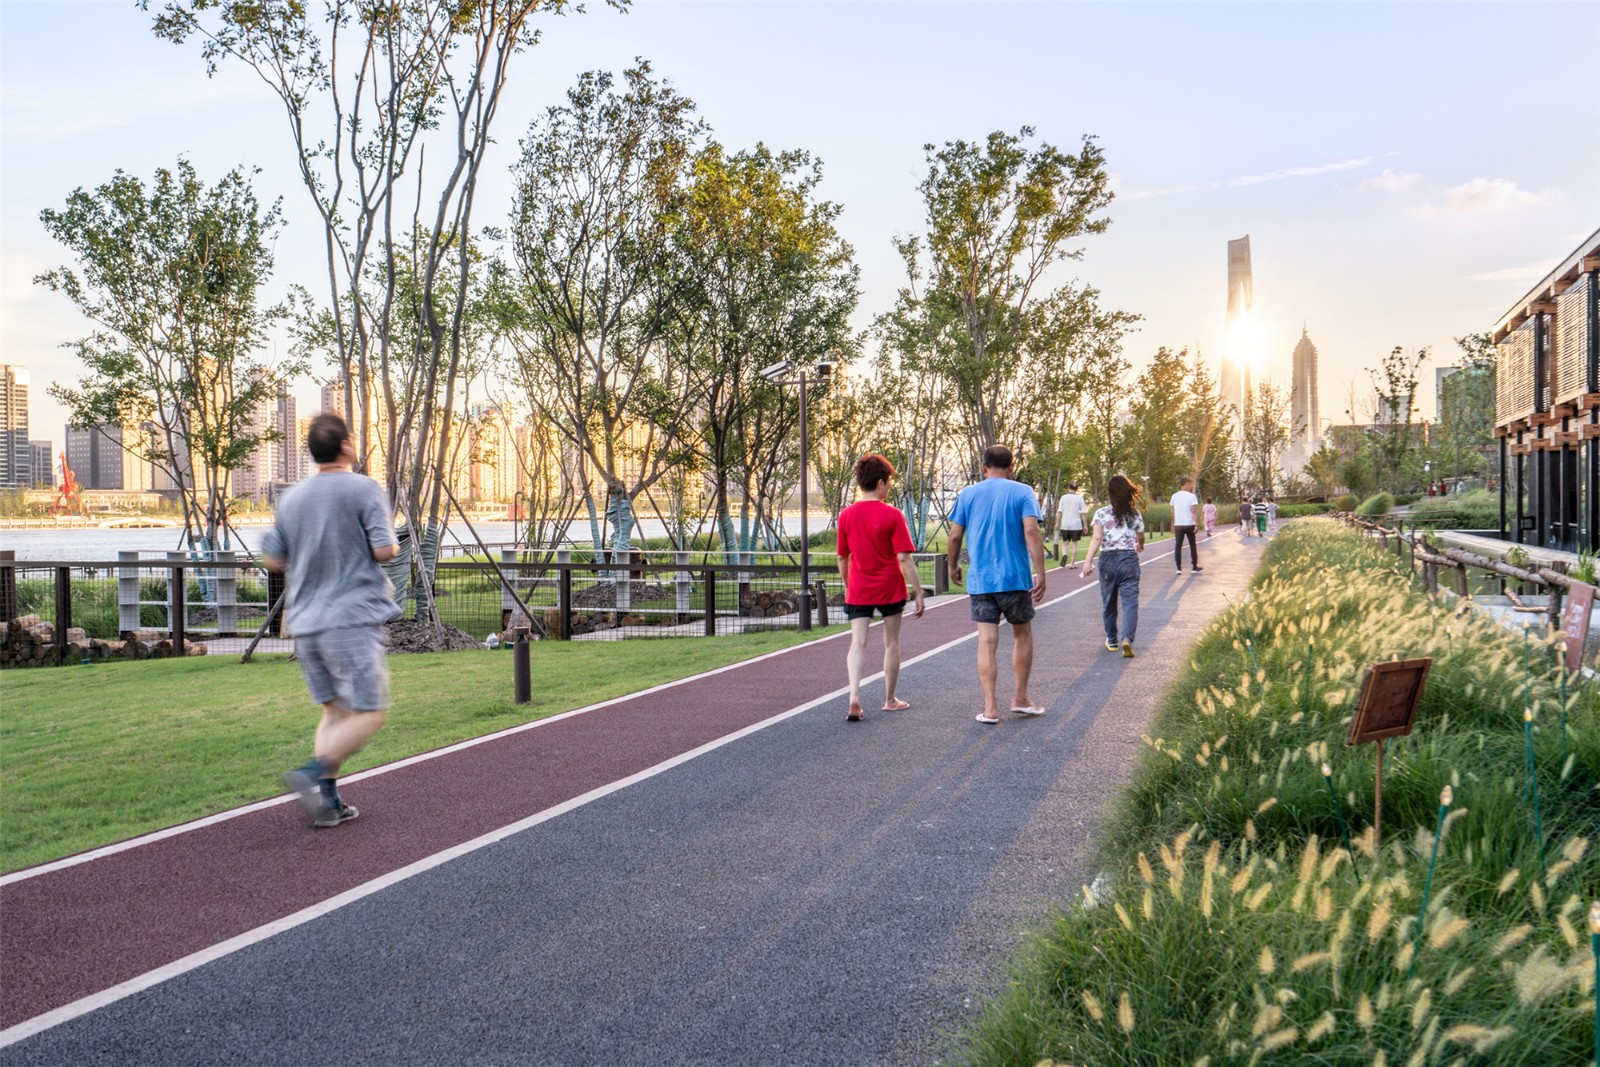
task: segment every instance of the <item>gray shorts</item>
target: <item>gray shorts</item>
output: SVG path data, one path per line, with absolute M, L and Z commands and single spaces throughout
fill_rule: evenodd
M 373 626 L 333 630 L 311 635 L 296 635 L 294 646 L 312 701 L 320 705 L 336 701 L 353 711 L 385 710 L 390 704 L 386 655 L 386 634 L 382 627 Z
M 1030 590 L 969 594 L 971 619 L 975 622 L 997 625 L 1002 615 L 1014 626 L 1030 622 L 1036 613 Z

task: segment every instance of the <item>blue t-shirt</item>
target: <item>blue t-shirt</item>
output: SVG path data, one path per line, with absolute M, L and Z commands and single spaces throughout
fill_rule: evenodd
M 964 528 L 970 562 L 967 571 L 966 589 L 970 593 L 991 593 L 1028 590 L 1033 586 L 1031 561 L 1025 538 L 1025 522 L 1039 523 L 1040 514 L 1033 489 L 1020 482 L 1004 478 L 986 478 L 959 493 L 950 521 Z

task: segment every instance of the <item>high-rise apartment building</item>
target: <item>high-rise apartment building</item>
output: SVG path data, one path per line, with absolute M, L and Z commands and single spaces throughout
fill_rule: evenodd
M 1305 328 L 1293 352 L 1291 418 L 1293 433 L 1290 450 L 1296 466 L 1301 466 L 1322 444 L 1318 382 L 1318 353 Z
M 18 365 L 0 364 L 0 489 L 24 489 L 32 487 L 32 463 L 29 445 L 29 375 L 27 369 Z
M 247 423 L 247 432 L 261 440 L 233 476 L 233 493 L 238 496 L 259 499 L 268 495 L 273 485 L 287 485 L 300 480 L 302 469 L 300 454 L 303 448 L 296 411 L 296 403 L 285 382 L 279 382 L 263 400 Z
M 1228 285 L 1227 314 L 1225 328 L 1227 341 L 1223 355 L 1220 383 L 1224 400 L 1242 410 L 1252 389 L 1250 357 L 1254 354 L 1247 350 L 1248 322 L 1253 303 L 1253 288 L 1249 236 L 1227 242 Z
M 46 489 L 54 487 L 54 463 L 52 442 L 45 440 L 34 440 L 29 442 L 30 460 L 30 475 L 33 488 Z
M 97 424 L 85 429 L 67 427 L 65 433 L 65 449 L 68 463 L 80 488 L 90 490 L 148 491 L 155 487 L 151 463 L 147 458 L 147 445 L 143 439 L 144 431 L 136 427 L 120 427 L 114 424 Z

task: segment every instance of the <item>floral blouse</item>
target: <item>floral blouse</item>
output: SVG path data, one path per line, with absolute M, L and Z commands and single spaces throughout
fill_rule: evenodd
M 1113 507 L 1109 505 L 1097 509 L 1092 522 L 1102 530 L 1102 552 L 1128 550 L 1137 551 L 1137 536 L 1144 531 L 1145 527 L 1142 515 L 1136 512 L 1131 525 L 1120 525 L 1116 523 Z

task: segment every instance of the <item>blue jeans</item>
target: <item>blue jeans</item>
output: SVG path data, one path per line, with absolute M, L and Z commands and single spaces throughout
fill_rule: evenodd
M 1133 641 L 1137 626 L 1141 569 L 1137 553 L 1130 550 L 1117 550 L 1100 553 L 1099 578 L 1103 604 L 1103 620 L 1107 640 L 1114 643 L 1120 640 Z M 1118 618 L 1119 600 L 1121 607 L 1121 624 L 1119 632 Z

